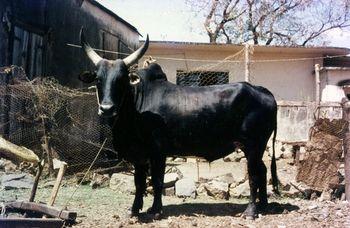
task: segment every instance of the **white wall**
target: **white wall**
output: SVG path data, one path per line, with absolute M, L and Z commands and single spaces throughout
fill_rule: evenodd
M 297 54 L 293 53 L 275 53 L 271 51 L 267 53 L 261 53 L 255 52 L 252 57 L 251 70 L 251 83 L 263 86 L 269 89 L 275 96 L 277 100 L 304 101 L 313 101 L 315 98 L 315 87 L 314 64 L 322 62 L 313 60 L 294 61 L 288 61 L 288 59 L 312 58 L 321 56 L 317 53 L 309 54 L 301 53 Z M 244 81 L 244 51 L 230 60 L 242 62 L 233 62 L 219 63 L 212 61 L 207 62 L 199 61 L 192 61 L 188 59 L 209 60 L 222 60 L 228 56 L 237 54 L 239 50 L 231 51 L 226 51 L 221 48 L 216 49 L 212 48 L 199 50 L 195 49 L 158 48 L 152 48 L 152 44 L 144 56 L 152 55 L 161 66 L 163 70 L 167 75 L 169 81 L 176 83 L 176 70 L 197 70 L 199 69 L 217 71 L 229 71 L 229 82 Z M 271 62 L 261 62 L 259 61 L 272 60 Z M 175 59 L 164 59 L 162 58 L 177 58 Z

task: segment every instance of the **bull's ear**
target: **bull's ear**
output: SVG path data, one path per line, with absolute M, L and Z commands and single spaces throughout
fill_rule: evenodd
M 134 73 L 130 73 L 129 75 L 130 83 L 131 85 L 135 85 L 139 83 L 140 82 L 140 78 L 139 75 L 138 75 Z
M 79 78 L 82 82 L 87 83 L 91 83 L 95 81 L 96 77 L 96 72 L 89 71 L 86 71 L 82 72 L 79 76 Z

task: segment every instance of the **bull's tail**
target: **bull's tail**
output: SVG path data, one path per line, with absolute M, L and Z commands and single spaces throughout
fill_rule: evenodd
M 271 165 L 271 174 L 272 178 L 273 192 L 278 195 L 280 194 L 278 188 L 278 183 L 277 170 L 275 154 L 275 144 L 277 132 L 277 122 L 275 122 L 273 138 L 272 147 L 273 151 Z

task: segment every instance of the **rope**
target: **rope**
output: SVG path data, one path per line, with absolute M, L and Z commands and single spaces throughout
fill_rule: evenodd
M 69 198 L 67 200 L 64 206 L 65 208 L 67 207 L 69 202 L 72 198 L 85 179 L 87 175 L 90 171 L 90 170 L 96 161 L 105 144 L 107 140 L 107 139 L 106 137 L 98 152 L 94 159 L 90 165 L 88 169 L 84 175 L 80 182 L 76 187 Z
M 321 57 L 297 58 L 283 59 L 276 59 L 256 60 L 252 60 L 249 62 L 253 63 L 257 63 L 262 62 L 260 63 L 269 62 L 282 62 L 303 61 L 310 60 L 327 59 L 344 57 L 348 57 L 350 55 L 346 54 L 342 54 L 344 55 L 325 56 Z M 152 57 L 156 59 L 160 59 L 178 61 L 183 61 L 204 62 L 218 62 L 237 63 L 241 63 L 245 61 L 243 60 L 238 60 L 232 61 L 234 60 L 226 60 L 232 58 L 231 56 L 227 57 L 223 60 L 211 60 L 197 59 L 189 58 L 191 59 L 183 58 L 166 57 L 158 56 L 152 56 L 146 55 L 143 57 Z M 93 50 L 101 52 L 113 53 L 114 54 L 130 55 L 130 53 L 125 53 L 121 52 L 111 51 L 101 49 L 97 49 L 93 48 Z M 67 46 L 69 46 L 77 48 L 83 48 L 79 45 L 78 45 L 67 43 Z M 239 54 L 242 50 L 238 52 Z

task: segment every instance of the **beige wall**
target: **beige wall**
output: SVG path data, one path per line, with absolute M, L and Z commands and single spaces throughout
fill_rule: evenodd
M 328 84 L 332 85 L 336 85 L 339 81 L 347 79 L 350 79 L 350 69 L 344 70 L 340 69 L 338 70 L 334 69 L 336 70 L 327 70 L 327 79 Z
M 322 64 L 321 60 L 286 61 L 286 59 L 314 58 L 323 56 L 323 53 L 318 53 L 314 52 L 308 53 L 302 53 L 299 48 L 295 53 L 289 50 L 285 53 L 279 50 L 275 52 L 270 50 L 264 52 L 255 50 L 252 56 L 251 73 L 251 83 L 263 86 L 273 92 L 277 100 L 304 101 L 313 101 L 315 98 L 315 86 L 314 65 L 317 63 Z M 229 82 L 244 81 L 244 52 L 240 52 L 237 56 L 230 60 L 241 62 L 232 62 L 220 63 L 212 61 L 214 60 L 222 60 L 229 56 L 237 54 L 244 47 L 240 46 L 230 50 L 226 49 L 222 46 L 214 47 L 209 45 L 205 48 L 196 46 L 193 48 L 180 48 L 173 45 L 159 47 L 155 46 L 153 48 L 152 42 L 144 58 L 150 55 L 157 60 L 167 75 L 169 81 L 176 83 L 176 70 L 195 70 L 199 69 L 217 71 L 229 71 Z M 211 60 L 207 62 L 201 61 L 192 61 L 192 59 L 201 60 Z M 266 60 L 273 60 L 268 62 L 260 62 Z

